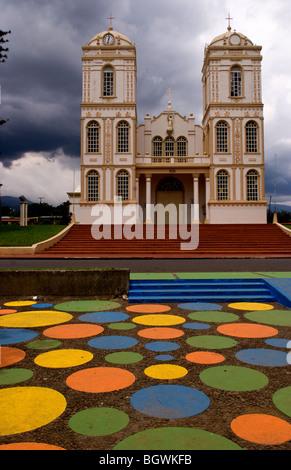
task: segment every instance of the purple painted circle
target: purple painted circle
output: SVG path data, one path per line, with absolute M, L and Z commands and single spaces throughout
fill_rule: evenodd
M 193 416 L 201 413 L 209 407 L 210 403 L 210 399 L 204 393 L 193 388 L 179 385 L 157 385 L 141 389 L 134 393 L 130 400 L 131 406 L 140 412 L 149 416 L 170 419 L 181 418 Z
M 248 349 L 242 350 L 234 355 L 241 361 L 249 364 L 263 366 L 271 367 L 286 366 L 288 365 L 287 357 L 286 353 L 281 351 L 262 348 L 253 349 L 252 348 Z

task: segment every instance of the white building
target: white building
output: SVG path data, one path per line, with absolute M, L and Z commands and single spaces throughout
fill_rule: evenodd
M 136 92 L 137 82 L 136 47 L 127 37 L 111 28 L 98 34 L 83 48 L 83 95 L 81 107 L 81 177 L 80 192 L 69 193 L 72 213 L 80 224 L 91 224 L 96 218 L 96 207 L 113 207 L 116 198 L 131 210 L 139 205 L 142 209 L 142 222 L 156 222 L 158 217 L 145 210 L 147 206 L 159 204 L 187 205 L 187 213 L 183 213 L 180 220 L 190 223 L 191 219 L 190 204 L 199 204 L 199 212 L 195 216 L 202 223 L 218 224 L 266 223 L 266 204 L 264 184 L 264 144 L 263 111 L 261 84 L 261 46 L 256 46 L 245 36 L 228 28 L 227 32 L 215 38 L 205 49 L 204 61 L 202 69 L 203 119 L 202 124 L 197 124 L 192 114 L 187 118 L 173 111 L 170 98 L 167 108 L 156 117 L 146 116 L 143 124 L 137 125 Z

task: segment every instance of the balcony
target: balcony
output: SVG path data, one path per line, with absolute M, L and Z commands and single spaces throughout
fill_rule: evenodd
M 208 155 L 201 155 L 197 154 L 194 156 L 151 156 L 147 154 L 144 157 L 138 154 L 136 157 L 136 166 L 143 167 L 168 167 L 169 165 L 173 166 L 184 167 L 202 166 L 206 166 L 206 167 L 210 165 L 210 160 Z

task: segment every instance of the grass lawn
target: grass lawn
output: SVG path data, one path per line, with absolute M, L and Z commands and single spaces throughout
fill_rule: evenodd
M 31 225 L 26 227 L 22 227 L 18 225 L 0 225 L 0 246 L 4 247 L 7 246 L 30 246 L 34 244 L 42 241 L 52 237 L 61 231 L 67 226 L 61 225 Z

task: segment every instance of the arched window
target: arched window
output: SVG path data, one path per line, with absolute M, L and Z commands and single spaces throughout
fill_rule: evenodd
M 247 200 L 250 201 L 258 201 L 258 191 L 259 193 L 258 186 L 258 181 L 259 179 L 257 171 L 253 170 L 249 170 L 247 174 Z
M 240 67 L 238 66 L 233 66 L 231 69 L 230 75 L 231 84 L 230 89 L 231 87 L 231 97 L 241 97 L 242 95 L 242 71 Z
M 187 155 L 187 141 L 185 137 L 179 137 L 177 140 L 177 156 L 180 157 L 186 157 Z M 178 158 L 178 162 L 186 162 L 186 158 Z
M 165 140 L 165 153 L 166 157 L 169 157 L 174 156 L 174 142 L 175 142 L 173 138 L 171 137 L 167 137 Z
M 179 179 L 175 177 L 171 176 L 169 176 L 164 178 L 158 183 L 157 187 L 157 191 L 184 191 L 184 189 L 183 185 Z
M 90 202 L 96 201 L 96 203 L 99 199 L 99 174 L 96 170 L 92 170 L 87 173 L 87 200 Z
M 258 152 L 258 128 L 257 123 L 253 121 L 249 121 L 246 125 L 246 152 L 249 153 L 254 153 Z
M 109 96 L 113 96 L 114 94 L 114 71 L 112 67 L 110 66 L 105 66 L 103 70 L 103 96 L 107 97 Z
M 117 129 L 117 149 L 118 153 L 128 153 L 129 151 L 129 125 L 126 121 L 122 121 L 118 124 Z
M 161 137 L 158 136 L 153 139 L 153 155 L 154 157 L 158 156 L 162 156 L 163 148 L 163 141 Z
M 228 151 L 228 124 L 224 121 L 219 121 L 216 127 L 216 149 L 218 153 L 227 153 Z
M 122 170 L 118 172 L 117 177 L 117 196 L 123 201 L 128 200 L 129 198 L 129 175 L 127 171 L 126 170 Z
M 229 176 L 227 171 L 225 170 L 219 170 L 217 174 L 217 200 L 221 201 L 222 200 L 228 200 L 228 195 L 229 191 L 228 186 Z
M 87 152 L 90 153 L 98 153 L 99 151 L 99 127 L 100 129 L 98 122 L 94 121 L 92 121 L 88 124 L 87 129 Z

